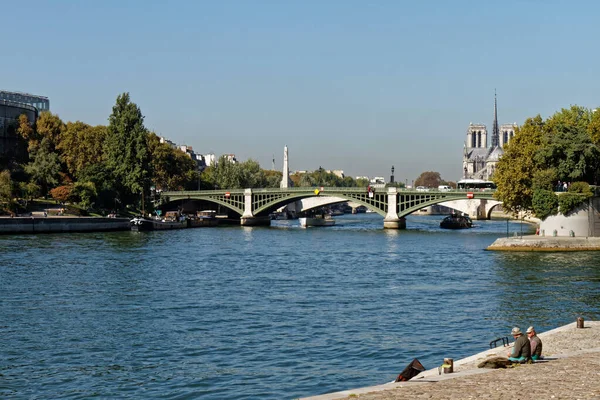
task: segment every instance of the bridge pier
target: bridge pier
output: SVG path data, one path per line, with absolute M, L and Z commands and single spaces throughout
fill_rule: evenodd
M 387 194 L 387 213 L 384 219 L 384 229 L 406 229 L 406 222 L 405 217 L 399 218 L 397 212 L 398 200 L 396 187 L 388 187 Z
M 403 216 L 402 218 L 389 219 L 389 221 L 386 217 L 384 220 L 384 229 L 406 229 L 406 220 Z
M 244 212 L 240 219 L 240 225 L 245 226 L 270 226 L 271 220 L 269 216 L 255 216 L 252 211 L 252 189 L 244 189 Z
M 269 216 L 260 216 L 258 217 L 254 216 L 250 217 L 246 217 L 242 216 L 240 219 L 240 225 L 243 226 L 270 226 L 271 222 L 271 220 Z

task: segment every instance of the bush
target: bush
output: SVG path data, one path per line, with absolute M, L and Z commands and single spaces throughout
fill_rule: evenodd
M 586 182 L 574 182 L 569 186 L 568 191 L 570 193 L 577 193 L 586 195 L 586 197 L 592 197 L 593 193 L 591 189 L 589 184 Z
M 568 193 L 563 193 L 558 196 L 558 200 L 559 208 L 560 213 L 566 216 L 573 211 L 587 200 L 587 197 L 584 195 L 576 193 L 572 193 L 566 192 Z
M 534 191 L 532 202 L 532 207 L 537 217 L 543 220 L 552 215 L 558 214 L 559 198 L 552 190 L 539 189 Z

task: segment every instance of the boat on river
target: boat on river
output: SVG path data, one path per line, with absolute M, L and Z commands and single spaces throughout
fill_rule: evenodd
M 442 220 L 440 224 L 440 228 L 447 229 L 465 229 L 472 228 L 473 225 L 470 217 L 456 214 L 452 214 L 447 216 Z
M 194 228 L 197 227 L 213 227 L 218 225 L 219 221 L 216 217 L 216 211 L 212 210 L 206 210 L 204 211 L 198 211 L 195 216 L 193 216 L 187 219 L 188 223 L 188 227 Z
M 335 221 L 330 214 L 325 214 L 323 215 L 317 215 L 310 217 L 305 217 L 299 218 L 300 226 L 303 227 L 316 227 L 331 226 L 335 225 Z
M 182 229 L 188 227 L 188 223 L 185 218 L 181 218 L 173 220 L 150 219 L 148 218 L 137 217 L 130 220 L 131 231 L 144 231 L 163 230 Z

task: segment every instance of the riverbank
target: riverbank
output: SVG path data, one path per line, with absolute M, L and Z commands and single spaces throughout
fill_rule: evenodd
M 30 216 L 32 217 L 4 217 L 0 218 L 0 234 L 46 233 L 61 232 L 97 232 L 126 230 L 130 230 L 130 223 L 128 218 L 85 217 L 60 216 L 44 217 Z
M 499 347 L 454 362 L 454 373 L 441 375 L 437 368 L 428 370 L 407 382 L 387 384 L 304 398 L 305 400 L 362 399 L 374 400 L 417 399 L 455 399 L 478 398 L 494 399 L 517 398 L 596 399 L 600 397 L 600 382 L 598 378 L 600 363 L 600 321 L 585 321 L 585 328 L 578 329 L 575 322 L 546 332 L 538 333 L 543 345 L 543 354 L 546 360 L 534 364 L 522 365 L 506 369 L 489 369 L 477 368 L 477 364 L 489 357 L 501 355 L 505 356 L 509 348 Z
M 502 251 L 596 251 L 600 250 L 600 237 L 552 237 L 533 235 L 526 235 L 528 236 L 517 237 L 499 238 L 485 250 Z

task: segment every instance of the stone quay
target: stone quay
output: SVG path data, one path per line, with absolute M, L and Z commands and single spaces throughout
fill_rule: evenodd
M 546 332 L 538 333 L 543 345 L 543 360 L 530 364 L 517 365 L 506 369 L 494 369 L 476 368 L 480 362 L 490 357 L 505 356 L 511 347 L 497 347 L 454 362 L 454 373 L 441 374 L 439 368 L 429 369 L 407 382 L 392 383 L 303 398 L 307 400 L 359 399 L 378 400 L 425 399 L 478 399 L 482 398 L 495 400 L 512 399 L 600 399 L 600 321 L 582 321 L 583 328 L 576 322 Z

